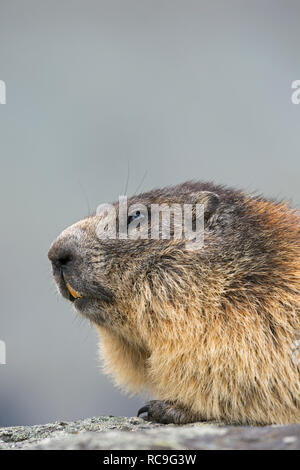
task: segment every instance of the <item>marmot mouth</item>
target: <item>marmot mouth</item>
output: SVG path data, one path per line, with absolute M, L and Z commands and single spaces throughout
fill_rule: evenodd
M 68 282 L 66 282 L 66 287 L 69 293 L 69 300 L 73 302 L 77 299 L 84 297 L 78 292 L 74 289 L 72 288 Z
M 59 287 L 60 292 L 63 297 L 67 299 L 73 303 L 76 302 L 76 308 L 80 305 L 85 303 L 84 301 L 92 300 L 99 301 L 112 302 L 114 299 L 113 293 L 108 289 L 101 286 L 100 285 L 89 289 L 88 292 L 85 288 L 84 294 L 74 289 L 66 279 L 63 272 L 61 272 L 60 279 L 55 279 Z

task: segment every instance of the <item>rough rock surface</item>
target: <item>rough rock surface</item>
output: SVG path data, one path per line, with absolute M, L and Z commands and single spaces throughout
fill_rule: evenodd
M 104 450 L 146 449 L 150 450 L 155 449 L 172 450 L 195 449 L 300 449 L 300 424 L 284 426 L 247 427 L 243 426 L 226 426 L 209 423 L 195 423 L 191 425 L 180 426 L 170 425 L 160 425 L 146 422 L 139 418 L 109 417 L 97 417 L 70 422 L 59 422 L 43 425 L 0 428 L 0 449 L 82 449 L 91 450 L 95 449 Z

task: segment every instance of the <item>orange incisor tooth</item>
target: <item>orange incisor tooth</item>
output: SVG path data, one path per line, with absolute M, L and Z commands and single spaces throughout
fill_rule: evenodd
M 66 286 L 71 295 L 76 299 L 78 298 L 82 298 L 82 295 L 76 291 L 67 283 L 66 282 Z

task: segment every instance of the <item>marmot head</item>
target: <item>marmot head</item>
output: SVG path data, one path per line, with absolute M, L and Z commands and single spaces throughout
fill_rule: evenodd
M 118 202 L 107 208 L 74 224 L 62 232 L 50 248 L 49 255 L 53 268 L 53 275 L 62 295 L 73 303 L 76 310 L 98 325 L 132 327 L 136 319 L 135 314 L 145 314 L 152 324 L 159 318 L 167 319 L 169 314 L 174 318 L 174 311 L 178 312 L 176 320 L 179 321 L 180 313 L 187 318 L 189 310 L 200 312 L 219 310 L 221 304 L 226 310 L 226 303 L 262 302 L 264 296 L 270 296 L 277 287 L 281 289 L 292 280 L 292 245 L 298 250 L 299 226 L 295 215 L 283 205 L 245 195 L 241 192 L 208 183 L 187 182 L 181 185 L 151 191 L 128 199 L 127 204 L 128 212 L 121 216 Z M 153 238 L 153 205 L 178 207 L 182 215 L 187 204 L 191 205 L 192 223 L 193 229 L 197 225 L 199 213 L 194 208 L 198 203 L 203 209 L 203 224 L 204 244 L 197 249 L 188 248 L 184 236 L 177 236 L 178 222 L 171 216 L 169 220 L 159 219 L 159 235 Z M 131 228 L 135 236 L 123 240 L 124 226 L 125 230 Z M 289 257 L 280 255 L 287 245 L 291 248 Z M 164 223 L 169 223 L 169 233 L 163 238 Z M 144 235 L 137 231 L 143 229 Z
M 52 244 L 48 256 L 52 263 L 54 278 L 61 294 L 73 303 L 75 309 L 95 322 L 101 324 L 105 323 L 126 322 L 126 312 L 131 302 L 151 302 L 156 298 L 164 301 L 180 302 L 180 293 L 176 284 L 177 279 L 182 284 L 188 273 L 189 266 L 196 261 L 202 249 L 195 250 L 188 246 L 187 229 L 184 225 L 187 215 L 191 216 L 190 233 L 194 238 L 199 223 L 198 234 L 213 231 L 221 200 L 210 184 L 186 183 L 179 186 L 155 190 L 132 197 L 127 200 L 127 211 L 121 222 L 120 207 L 120 200 L 110 206 L 111 211 L 106 211 L 107 207 L 65 229 Z M 127 238 L 120 234 L 122 221 L 127 231 Z M 157 209 L 158 217 L 154 226 L 154 213 Z M 159 231 L 154 235 L 153 226 Z M 161 214 L 169 211 L 169 217 Z M 200 207 L 200 211 L 195 210 Z

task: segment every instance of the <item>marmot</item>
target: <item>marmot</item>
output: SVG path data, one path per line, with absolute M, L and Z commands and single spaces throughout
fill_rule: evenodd
M 128 199 L 128 206 L 141 203 L 148 207 L 152 204 L 187 204 L 204 203 L 204 245 L 198 250 L 187 249 L 184 239 L 99 239 L 96 228 L 102 216 L 96 213 L 67 228 L 52 245 L 49 252 L 55 280 L 62 295 L 72 301 L 75 309 L 90 320 L 100 335 L 100 349 L 106 370 L 122 388 L 134 393 L 146 391 L 155 398 L 138 412 L 147 414 L 147 419 L 163 423 L 185 423 L 207 420 L 216 420 L 226 423 L 259 425 L 275 423 L 280 424 L 300 422 L 300 361 L 296 360 L 294 345 L 299 338 L 300 325 L 300 221 L 298 213 L 285 203 L 207 182 L 187 182 L 180 185 L 150 191 Z M 138 210 L 135 215 L 128 217 L 128 223 L 141 216 Z M 118 203 L 115 207 L 118 215 Z

